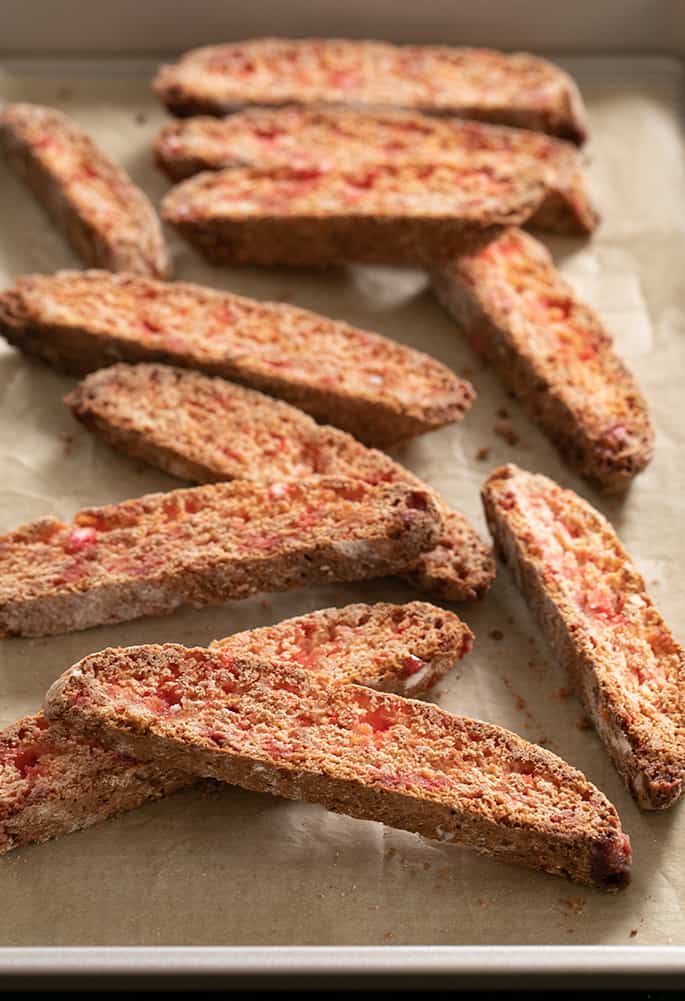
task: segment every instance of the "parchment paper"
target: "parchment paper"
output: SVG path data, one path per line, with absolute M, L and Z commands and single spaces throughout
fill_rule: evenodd
M 685 942 L 685 816 L 682 805 L 661 815 L 640 813 L 621 784 L 594 732 L 583 729 L 581 712 L 503 567 L 486 601 L 457 609 L 477 633 L 475 650 L 433 696 L 442 707 L 499 723 L 547 746 L 584 771 L 616 803 L 634 846 L 634 883 L 625 893 L 610 896 L 369 823 L 332 815 L 319 808 L 226 788 L 215 792 L 189 791 L 77 834 L 0 858 L 0 945 L 101 945 L 579 943 L 658 944 Z M 586 496 L 611 518 L 680 640 L 685 640 L 683 562 L 685 558 L 682 394 L 685 323 L 685 163 L 682 121 L 683 76 L 675 62 L 635 59 L 579 62 L 575 67 L 591 111 L 590 173 L 605 222 L 590 242 L 550 240 L 564 273 L 601 313 L 640 379 L 658 430 L 656 458 L 623 501 L 601 499 L 560 464 L 553 449 L 468 350 L 454 324 L 432 298 L 421 273 L 359 268 L 317 276 L 286 271 L 211 270 L 187 247 L 174 242 L 176 277 L 265 298 L 282 298 L 361 325 L 425 349 L 474 381 L 480 396 L 464 423 L 420 438 L 396 454 L 486 532 L 477 492 L 489 469 L 507 459 L 548 474 Z M 0 531 L 42 515 L 70 516 L 77 508 L 179 486 L 180 482 L 116 454 L 74 423 L 60 401 L 73 383 L 3 346 L 0 350 Z M 163 640 L 203 645 L 213 638 L 323 607 L 358 600 L 409 600 L 417 594 L 393 580 L 296 592 L 48 639 L 0 643 L 0 721 L 3 725 L 38 707 L 49 683 L 76 659 L 105 646 Z M 61 106 L 86 126 L 156 200 L 168 186 L 152 165 L 148 146 L 165 116 L 148 91 L 147 80 L 110 67 L 99 74 L 0 78 L 0 96 Z M 78 265 L 22 187 L 2 168 L 0 175 L 0 270 L 3 287 L 21 273 Z M 493 432 L 499 408 L 506 410 L 521 442 L 510 446 Z M 475 458 L 480 448 L 491 448 L 487 462 Z

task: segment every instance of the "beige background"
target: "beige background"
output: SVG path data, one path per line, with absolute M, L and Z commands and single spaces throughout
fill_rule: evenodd
M 634 883 L 625 893 L 611 897 L 369 823 L 332 815 L 315 806 L 285 802 L 233 789 L 181 794 L 82 833 L 0 858 L 0 945 L 476 944 L 555 943 L 667 944 L 683 942 L 685 816 L 679 806 L 664 815 L 641 814 L 624 791 L 594 733 L 578 728 L 581 711 L 503 569 L 486 601 L 458 609 L 478 635 L 474 652 L 434 695 L 441 706 L 502 724 L 544 744 L 586 772 L 617 805 L 634 844 Z M 397 456 L 465 512 L 485 532 L 477 491 L 489 468 L 509 459 L 577 488 L 612 519 L 680 640 L 685 640 L 682 518 L 685 477 L 680 451 L 685 437 L 682 421 L 683 340 L 685 336 L 685 164 L 682 122 L 684 80 L 675 62 L 637 60 L 606 63 L 584 60 L 576 66 L 591 113 L 590 174 L 605 221 L 590 243 L 550 241 L 565 274 L 602 315 L 641 381 L 657 426 L 657 455 L 625 500 L 602 500 L 560 465 L 553 450 L 465 346 L 453 323 L 433 300 L 422 274 L 365 268 L 312 277 L 298 272 L 212 271 L 188 248 L 174 243 L 176 276 L 264 298 L 282 298 L 384 333 L 430 352 L 473 380 L 480 396 L 463 424 L 424 437 L 399 451 Z M 68 516 L 80 507 L 176 486 L 179 482 L 115 454 L 75 424 L 60 402 L 72 383 L 1 346 L 0 351 L 0 531 L 44 514 Z M 393 581 L 276 596 L 45 640 L 5 641 L 0 645 L 0 723 L 8 723 L 37 707 L 48 684 L 73 661 L 103 646 L 162 640 L 204 645 L 212 638 L 325 606 L 357 600 L 409 600 L 415 593 Z M 63 107 L 94 133 L 156 200 L 167 187 L 150 163 L 149 144 L 164 117 L 142 79 L 32 78 L 0 77 L 1 98 L 34 100 Z M 51 271 L 77 263 L 21 187 L 0 168 L 0 269 L 3 286 L 23 271 Z M 521 444 L 511 447 L 493 432 L 501 406 L 508 410 Z M 481 447 L 492 448 L 486 463 L 474 458 Z

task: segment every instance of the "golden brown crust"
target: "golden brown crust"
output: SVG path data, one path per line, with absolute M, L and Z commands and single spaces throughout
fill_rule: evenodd
M 579 772 L 548 751 L 494 725 L 450 715 L 436 706 L 352 685 L 331 685 L 318 677 L 256 660 L 170 644 L 103 651 L 79 662 L 53 685 L 46 698 L 46 715 L 80 733 L 96 734 L 116 748 L 253 790 L 317 802 L 333 810 L 395 826 L 606 889 L 623 887 L 629 879 L 630 845 L 613 805 Z
M 50 276 L 29 275 L 18 279 L 16 286 L 0 295 L 0 332 L 10 343 L 64 371 L 80 375 L 119 361 L 159 361 L 196 369 L 243 383 L 284 399 L 320 420 L 343 428 L 368 444 L 385 446 L 461 419 L 475 396 L 472 386 L 428 355 L 374 334 L 290 305 L 257 301 L 187 283 L 165 283 L 146 278 L 95 271 L 82 272 L 66 271 Z
M 654 446 L 654 433 L 645 401 L 635 379 L 613 348 L 612 341 L 595 312 L 578 300 L 570 286 L 560 277 L 546 248 L 528 235 L 512 228 L 480 254 L 459 258 L 435 268 L 432 282 L 439 299 L 454 316 L 476 351 L 483 355 L 572 467 L 606 491 L 624 490 L 651 459 Z
M 183 116 L 209 114 L 222 116 L 236 107 L 248 104 L 271 105 L 321 103 L 405 107 L 435 114 L 447 114 L 544 131 L 580 143 L 586 138 L 585 110 L 575 82 L 557 66 L 526 53 L 506 54 L 489 49 L 439 46 L 398 46 L 376 41 L 354 41 L 343 39 L 305 39 L 263 38 L 190 50 L 175 64 L 161 67 L 153 84 L 156 92 L 172 113 Z
M 116 448 L 180 477 L 198 482 L 244 479 L 267 483 L 315 475 L 338 475 L 361 479 L 369 483 L 404 482 L 428 491 L 428 487 L 385 454 L 365 447 L 341 430 L 316 424 L 310 417 L 286 404 L 218 378 L 168 366 L 152 364 L 119 365 L 92 373 L 64 400 L 77 418 Z M 451 510 L 437 497 L 444 518 L 437 548 L 422 555 L 409 580 L 416 586 L 449 601 L 471 600 L 484 594 L 495 576 L 492 554 L 461 514 Z
M 685 656 L 647 594 L 641 578 L 607 520 L 571 490 L 563 490 L 548 478 L 508 465 L 493 471 L 483 488 L 483 500 L 487 519 L 500 554 L 511 564 L 516 580 L 537 618 L 554 653 L 570 673 L 579 694 L 619 773 L 641 807 L 654 810 L 671 806 L 685 791 Z
M 112 161 L 74 121 L 55 109 L 29 104 L 6 105 L 0 112 L 0 145 L 13 169 L 24 181 L 58 228 L 62 230 L 75 252 L 89 265 L 155 277 L 164 277 L 170 275 L 170 264 L 158 217 L 144 193 L 136 187 L 123 169 Z

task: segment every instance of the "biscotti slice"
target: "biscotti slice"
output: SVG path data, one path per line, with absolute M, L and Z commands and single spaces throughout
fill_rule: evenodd
M 573 144 L 549 137 L 544 133 L 397 111 L 370 111 L 340 108 L 291 106 L 282 108 L 250 108 L 223 118 L 197 117 L 169 122 L 161 131 L 154 146 L 157 164 L 173 181 L 179 181 L 202 171 L 246 166 L 272 170 L 289 167 L 304 171 L 344 170 L 367 163 L 489 163 L 526 171 L 531 163 L 542 170 L 546 190 L 543 202 L 528 222 L 533 227 L 571 234 L 586 234 L 593 231 L 599 219 L 587 189 L 579 153 Z
M 135 186 L 123 168 L 113 162 L 75 122 L 55 109 L 29 104 L 13 104 L 0 109 L 0 145 L 9 163 L 85 263 L 118 271 L 161 277 L 170 274 L 169 258 L 156 212 L 143 192 Z
M 0 853 L 24 845 L 71 833 L 168 794 L 195 781 L 193 777 L 166 767 L 163 763 L 144 762 L 104 747 L 99 741 L 69 732 L 40 713 L 23 719 L 0 732 Z M 263 628 L 236 634 L 212 644 L 237 656 L 253 655 L 325 676 L 332 683 L 355 682 L 386 690 L 415 694 L 428 690 L 470 650 L 473 638 L 469 629 L 453 614 L 418 601 L 401 606 L 382 603 L 326 609 Z
M 428 487 L 383 452 L 368 448 L 335 427 L 318 425 L 312 418 L 292 406 L 218 378 L 165 365 L 149 364 L 130 365 L 120 364 L 89 374 L 65 400 L 75 416 L 116 448 L 187 480 L 202 482 L 241 479 L 275 483 L 312 475 L 342 475 L 374 484 L 382 482 L 405 482 L 427 491 Z M 485 593 L 494 578 L 494 562 L 490 551 L 460 513 L 451 510 L 436 496 L 444 519 L 437 548 L 421 555 L 411 578 L 412 583 L 447 600 L 470 600 Z
M 320 420 L 343 428 L 368 444 L 385 446 L 461 419 L 475 396 L 472 386 L 428 355 L 383 337 L 290 305 L 257 301 L 187 283 L 165 283 L 141 277 L 113 275 L 102 271 L 79 272 L 65 271 L 52 276 L 26 275 L 0 297 L 0 333 L 12 344 L 62 370 L 80 375 L 119 361 L 161 361 L 201 370 L 249 385 L 290 402 Z
M 327 477 L 316 477 L 273 486 L 238 481 L 150 495 L 108 506 L 81 510 L 70 525 L 49 517 L 27 524 L 0 538 L 0 635 L 51 635 L 150 615 L 165 614 L 186 603 L 199 608 L 268 591 L 273 592 L 324 582 L 357 580 L 397 573 L 414 566 L 420 553 L 432 546 L 441 525 L 438 506 L 428 491 L 400 484 L 369 485 L 357 480 Z
M 654 434 L 647 406 L 634 377 L 613 349 L 611 338 L 597 315 L 577 298 L 571 287 L 560 277 L 545 246 L 519 230 L 512 229 L 479 253 L 436 265 L 432 280 L 439 299 L 453 315 L 475 350 L 483 356 L 559 450 L 566 462 L 583 476 L 607 491 L 622 491 L 649 462 L 653 454 Z
M 189 50 L 177 63 L 160 68 L 154 83 L 155 90 L 170 111 L 180 116 L 203 114 L 221 115 L 246 103 L 266 106 L 320 103 L 402 107 L 443 115 L 455 115 L 540 130 L 582 143 L 586 136 L 585 110 L 575 82 L 556 65 L 526 53 L 507 54 L 489 49 L 439 46 L 393 45 L 385 42 L 336 39 L 303 39 L 265 38 Z
M 645 584 L 607 520 L 584 500 L 545 477 L 508 465 L 494 471 L 482 489 L 487 519 L 502 558 L 511 563 L 515 578 L 538 620 L 554 654 L 570 673 L 585 707 L 618 770 L 640 806 L 649 810 L 670 807 L 683 793 L 685 777 L 685 659 L 682 651 L 645 590 Z
M 541 204 L 545 191 L 542 171 L 531 164 L 525 170 L 479 162 L 467 165 L 441 164 L 369 164 L 338 171 L 238 168 L 198 174 L 172 188 L 162 201 L 162 217 L 214 264 L 288 265 L 322 267 L 350 262 L 371 264 L 427 266 L 440 258 L 471 251 L 497 236 L 503 226 L 525 223 Z
M 630 845 L 614 807 L 583 775 L 551 753 L 497 726 L 449 714 L 435 706 L 353 685 L 332 685 L 304 672 L 258 660 L 170 644 L 104 651 L 81 660 L 55 683 L 46 696 L 45 715 L 76 732 L 97 737 L 121 751 L 260 792 L 319 803 L 332 810 L 394 826 L 606 889 L 623 887 L 629 879 Z

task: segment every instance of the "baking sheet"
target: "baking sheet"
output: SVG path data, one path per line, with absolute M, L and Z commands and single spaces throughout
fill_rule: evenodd
M 374 824 L 329 814 L 317 806 L 287 802 L 234 789 L 189 791 L 75 835 L 0 858 L 0 945 L 125 945 L 676 944 L 684 942 L 685 877 L 679 861 L 685 835 L 682 807 L 660 815 L 641 814 L 624 790 L 594 733 L 583 728 L 581 709 L 548 653 L 504 568 L 486 602 L 457 609 L 476 632 L 477 645 L 459 672 L 443 681 L 434 697 L 443 708 L 497 722 L 549 747 L 585 772 L 616 803 L 634 846 L 634 884 L 622 895 L 608 896 Z M 680 419 L 685 327 L 685 174 L 682 70 L 669 60 L 587 60 L 571 63 L 588 101 L 593 139 L 588 150 L 590 178 L 605 220 L 591 242 L 548 240 L 566 276 L 606 319 L 620 350 L 639 375 L 657 426 L 657 457 L 624 500 L 600 498 L 559 463 L 553 450 L 466 347 L 453 323 L 433 300 L 422 273 L 356 268 L 315 276 L 292 271 L 211 270 L 187 247 L 173 241 L 176 277 L 263 298 L 279 298 L 357 323 L 428 351 L 474 381 L 480 396 L 463 423 L 418 439 L 394 453 L 485 531 L 477 490 L 491 467 L 509 459 L 579 490 L 612 519 L 679 639 L 685 641 L 682 518 L 685 476 L 679 454 L 685 438 Z M 112 452 L 74 423 L 60 401 L 73 383 L 0 346 L 0 531 L 45 514 L 68 517 L 78 508 L 181 485 L 171 478 Z M 73 661 L 107 645 L 170 641 L 193 644 L 330 605 L 362 600 L 411 600 L 417 594 L 394 580 L 295 592 L 49 639 L 4 641 L 0 646 L 0 723 L 8 723 L 37 707 L 47 686 Z M 0 80 L 0 99 L 46 102 L 73 114 L 157 201 L 168 186 L 151 164 L 149 145 L 165 115 L 150 96 L 142 67 L 115 63 L 8 71 Z M 19 184 L 1 167 L 0 172 L 0 279 L 5 286 L 18 274 L 79 265 Z M 510 446 L 493 431 L 503 407 L 520 438 Z M 475 459 L 481 448 L 491 449 L 487 462 Z

